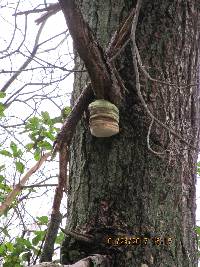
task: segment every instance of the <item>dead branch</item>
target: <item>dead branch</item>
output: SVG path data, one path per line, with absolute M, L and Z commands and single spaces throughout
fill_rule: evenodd
M 34 9 L 25 11 L 18 12 L 12 15 L 14 16 L 23 15 L 27 15 L 36 13 L 45 12 L 54 11 L 58 9 L 61 10 L 59 3 L 54 3 L 56 4 L 51 4 L 47 7 L 38 9 Z
M 24 11 L 18 12 L 14 14 L 13 15 L 13 16 L 24 15 L 34 14 L 38 13 L 45 12 L 41 17 L 36 20 L 35 21 L 38 26 L 41 22 L 42 23 L 47 20 L 50 16 L 54 15 L 61 10 L 60 4 L 58 3 L 54 3 L 56 4 L 51 4 L 47 7 L 39 9 L 36 9 Z
M 44 243 L 41 250 L 40 262 L 48 262 L 52 261 L 52 259 L 54 252 L 54 246 L 55 242 L 58 232 L 59 226 L 62 220 L 62 215 L 60 212 L 60 210 L 59 210 L 55 213 L 52 212 L 49 224 L 48 225 L 47 231 L 45 236 Z M 55 199 L 55 196 L 54 197 Z
M 66 235 L 68 235 L 73 238 L 79 241 L 81 241 L 87 243 L 94 243 L 94 236 L 90 235 L 88 235 L 80 233 L 74 231 L 70 231 L 66 229 L 64 229 L 60 227 L 61 231 Z
M 56 152 L 60 150 L 64 143 L 66 143 L 68 147 L 69 146 L 75 130 L 77 124 L 81 117 L 83 113 L 87 108 L 89 104 L 92 100 L 94 96 L 92 89 L 91 84 L 90 82 L 83 90 L 81 94 L 75 104 L 70 114 L 69 114 L 62 127 L 61 130 L 57 136 L 54 146 L 53 156 L 54 156 Z
M 51 152 L 47 152 L 49 153 L 44 154 L 38 162 L 23 176 L 21 180 L 8 195 L 5 201 L 1 204 L 0 209 L 0 217 L 4 212 L 11 204 L 15 198 L 20 192 L 23 188 L 23 187 L 28 180 L 32 175 L 33 174 L 38 170 L 51 154 Z
M 67 177 L 68 179 L 67 172 L 67 164 L 69 160 L 69 153 L 68 148 L 66 145 L 62 147 L 59 152 L 59 170 L 58 185 L 56 189 L 56 191 L 52 209 L 52 213 L 56 213 L 55 214 L 59 211 L 61 202 L 63 196 L 63 192 L 67 185 Z
M 38 25 L 43 22 L 43 21 L 47 19 L 51 16 L 54 15 L 61 10 L 60 4 L 58 3 L 54 4 L 53 4 L 46 8 L 48 9 L 46 13 L 36 20 L 35 21 Z
M 65 1 L 64 0 L 60 0 L 60 5 L 65 17 L 68 28 L 71 35 L 73 39 L 74 45 L 85 65 L 89 74 L 91 81 L 93 90 L 95 95 L 97 99 L 106 99 L 115 104 L 119 103 L 120 95 L 116 96 L 116 87 L 114 83 L 113 84 L 112 74 L 107 62 L 101 46 L 99 45 L 90 28 L 83 18 L 83 16 L 80 10 L 73 0 L 69 0 Z
M 45 262 L 35 265 L 30 266 L 32 267 L 89 267 L 93 266 L 106 267 L 110 267 L 110 261 L 109 257 L 105 255 L 96 254 L 92 256 L 90 256 L 79 261 L 71 265 L 62 265 L 50 262 Z
M 135 8 L 131 10 L 131 11 L 127 18 L 121 24 L 116 31 L 111 39 L 111 40 L 106 51 L 107 56 L 110 60 L 110 61 L 115 59 L 120 53 L 121 51 L 130 39 L 131 27 L 131 23 L 133 19 L 135 12 Z
M 58 185 L 55 191 L 51 217 L 46 235 L 43 249 L 41 254 L 40 261 L 40 262 L 51 261 L 53 256 L 54 250 L 54 245 L 58 232 L 59 226 L 62 220 L 62 215 L 60 212 L 60 207 L 63 196 L 63 192 L 66 186 L 67 182 L 67 164 L 69 159 L 69 155 L 68 148 L 65 143 L 65 145 L 60 149 L 59 154 L 59 172 Z
M 9 87 L 17 78 L 22 72 L 31 62 L 36 54 L 36 53 L 38 49 L 38 45 L 39 39 L 45 24 L 46 20 L 45 20 L 40 27 L 37 34 L 34 45 L 33 49 L 30 56 L 22 65 L 19 69 L 20 70 L 16 71 L 6 83 L 0 91 L 3 92 L 5 92 Z
M 49 187 L 55 187 L 59 185 L 57 184 L 34 184 L 36 185 L 32 184 L 34 185 L 22 186 L 23 190 L 25 188 L 34 188 Z

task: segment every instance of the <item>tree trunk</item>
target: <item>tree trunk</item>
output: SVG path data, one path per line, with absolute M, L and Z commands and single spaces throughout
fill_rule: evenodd
M 117 58 L 116 65 L 127 89 L 120 107 L 120 134 L 107 138 L 95 138 L 89 132 L 88 114 L 79 122 L 70 150 L 70 164 L 67 229 L 95 237 L 92 243 L 79 239 L 75 239 L 71 236 L 66 236 L 61 252 L 61 259 L 63 264 L 70 264 L 90 255 L 95 254 L 111 255 L 113 266 L 120 267 L 138 266 L 143 267 L 157 266 L 182 267 L 197 266 L 196 236 L 194 231 L 195 223 L 195 192 L 197 151 L 156 123 L 153 124 L 149 137 L 150 150 L 147 145 L 148 133 L 151 122 L 137 94 L 131 48 L 130 43 Z M 199 124 L 199 93 L 198 86 L 193 86 L 198 82 L 200 9 L 198 1 L 154 0 L 156 1 L 143 0 L 136 33 L 136 41 L 142 60 L 143 65 L 153 78 L 167 83 L 151 82 L 140 70 L 140 79 L 142 94 L 152 114 L 171 129 L 173 129 L 189 143 L 193 146 L 198 146 Z M 137 3 L 133 0 L 99 1 L 81 0 L 81 7 L 84 17 L 95 33 L 101 45 L 105 48 L 108 44 L 111 37 L 121 21 Z M 76 73 L 72 105 L 89 78 L 86 74 Z M 76 69 L 84 69 L 81 61 L 77 56 L 76 61 Z M 153 150 L 162 154 L 153 153 Z

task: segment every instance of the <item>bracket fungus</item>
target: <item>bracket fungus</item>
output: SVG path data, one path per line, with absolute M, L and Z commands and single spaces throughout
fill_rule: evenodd
M 98 137 L 109 137 L 115 135 L 119 132 L 119 111 L 117 107 L 113 104 L 106 100 L 102 99 L 93 102 L 89 105 L 90 119 L 89 124 L 90 122 L 90 130 L 92 135 Z

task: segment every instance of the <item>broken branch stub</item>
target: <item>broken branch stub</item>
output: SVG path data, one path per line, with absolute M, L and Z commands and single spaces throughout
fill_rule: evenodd
M 63 143 L 65 143 L 69 146 L 77 125 L 78 121 L 80 120 L 83 113 L 87 108 L 88 106 L 92 101 L 94 97 L 94 95 L 92 89 L 91 83 L 89 83 L 82 91 L 81 95 L 78 98 L 71 112 L 65 120 L 61 129 L 57 136 L 56 140 L 54 144 L 54 148 L 53 157 L 57 150 L 60 150 L 63 145 Z
M 112 61 L 121 51 L 130 39 L 130 35 L 131 31 L 132 22 L 135 12 L 135 8 L 133 8 L 127 17 L 120 25 L 112 37 L 110 42 L 106 50 L 106 53 L 109 60 Z

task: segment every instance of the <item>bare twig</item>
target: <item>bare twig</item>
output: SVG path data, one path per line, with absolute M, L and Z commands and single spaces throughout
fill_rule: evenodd
M 47 9 L 51 7 L 51 9 L 50 9 L 43 15 L 38 19 L 34 21 L 38 24 L 39 24 L 43 22 L 43 21 L 47 19 L 51 16 L 54 15 L 61 10 L 59 3 L 54 4 L 50 5 Z
M 24 175 L 20 181 L 15 187 L 8 195 L 5 201 L 1 204 L 0 209 L 0 214 L 1 216 L 4 212 L 11 204 L 15 198 L 20 192 L 25 184 L 32 175 L 33 174 L 38 170 L 51 154 L 49 151 L 48 153 L 44 154 L 38 162 Z
M 51 4 L 47 7 L 39 9 L 36 9 L 24 11 L 18 12 L 12 15 L 14 16 L 23 15 L 27 15 L 35 13 L 45 12 L 46 10 L 46 12 L 53 11 L 57 10 L 59 8 L 60 11 L 60 7 L 59 3 L 55 3 L 57 4 Z
M 12 82 L 16 80 L 16 79 L 27 66 L 29 65 L 36 53 L 38 48 L 38 44 L 40 36 L 45 24 L 46 20 L 45 20 L 40 27 L 37 34 L 35 41 L 34 47 L 30 57 L 24 62 L 17 72 L 16 71 L 13 75 L 6 83 L 0 91 L 3 92 L 4 92 L 8 89 Z
M 59 185 L 57 184 L 36 184 L 34 185 L 22 186 L 23 189 L 28 188 L 33 188 L 48 187 L 54 187 Z
M 68 235 L 73 238 L 79 241 L 82 241 L 86 243 L 93 243 L 94 241 L 94 237 L 90 235 L 87 235 L 79 233 L 74 231 L 70 231 L 66 229 L 64 229 L 60 227 L 61 231 L 66 235 Z
M 33 264 L 37 264 L 36 263 L 39 258 L 41 254 L 44 242 L 46 237 L 47 231 L 47 229 L 45 229 L 45 234 L 39 247 L 39 251 L 38 249 L 37 254 L 35 258 L 34 257 L 34 261 Z

